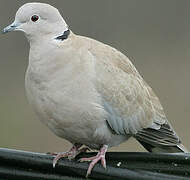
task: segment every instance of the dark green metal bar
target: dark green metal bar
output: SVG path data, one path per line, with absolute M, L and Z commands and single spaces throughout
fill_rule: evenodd
M 99 163 L 95 166 L 89 179 L 115 180 L 116 179 L 139 180 L 190 180 L 190 154 L 180 153 L 172 154 L 158 153 L 160 154 L 146 153 L 118 152 L 108 152 L 106 156 L 107 162 L 107 167 L 106 171 Z M 50 155 L 38 153 L 29 152 L 6 149 L 0 148 L 0 179 L 5 180 L 17 180 L 15 179 L 24 180 L 49 180 L 47 179 L 56 180 L 71 180 L 76 179 L 80 180 L 85 179 L 86 172 L 88 167 L 88 163 L 81 163 L 77 161 L 78 158 L 83 157 L 88 157 L 96 154 L 94 153 L 85 153 L 78 156 L 76 160 L 69 161 L 68 159 L 64 159 L 60 160 L 55 168 L 52 167 L 52 163 L 53 157 Z

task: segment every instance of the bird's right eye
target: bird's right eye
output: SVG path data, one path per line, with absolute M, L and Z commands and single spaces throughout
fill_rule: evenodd
M 39 19 L 39 16 L 35 15 L 34 14 L 31 18 L 32 21 L 35 22 Z

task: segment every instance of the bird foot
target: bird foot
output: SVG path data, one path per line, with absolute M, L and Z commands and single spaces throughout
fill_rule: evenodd
M 90 166 L 89 164 L 88 170 L 86 176 L 87 178 L 91 173 L 92 169 L 93 169 L 97 162 L 101 160 L 102 167 L 103 166 L 106 170 L 106 164 L 105 155 L 107 151 L 108 146 L 106 145 L 104 145 L 100 150 L 97 155 L 89 158 L 82 158 L 78 161 L 83 162 L 87 162 L 91 161 Z
M 80 145 L 76 144 L 78 145 L 73 145 L 73 146 L 70 150 L 66 152 L 56 153 L 51 153 L 51 154 L 56 156 L 53 160 L 53 166 L 55 169 L 55 166 L 57 163 L 59 159 L 67 157 L 69 160 L 73 159 L 79 154 L 82 152 L 86 152 L 86 151 L 90 150 L 90 149 L 86 147 L 79 149 L 82 145 Z

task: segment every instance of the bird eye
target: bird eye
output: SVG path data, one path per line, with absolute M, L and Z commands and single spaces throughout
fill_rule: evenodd
M 31 18 L 32 21 L 35 22 L 39 19 L 39 16 L 35 15 L 34 14 Z

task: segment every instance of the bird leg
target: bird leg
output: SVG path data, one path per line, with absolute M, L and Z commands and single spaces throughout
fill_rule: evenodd
M 91 161 L 90 166 L 89 164 L 88 170 L 86 176 L 87 177 L 90 175 L 93 168 L 96 164 L 97 162 L 101 160 L 102 167 L 103 166 L 106 170 L 106 164 L 105 155 L 107 151 L 108 147 L 107 145 L 104 145 L 100 150 L 97 155 L 89 158 L 82 158 L 78 161 L 82 162 Z
M 74 144 L 70 150 L 66 152 L 57 153 L 53 153 L 52 155 L 56 155 L 56 156 L 53 160 L 53 166 L 54 168 L 57 163 L 59 159 L 66 157 L 70 160 L 75 158 L 79 153 L 88 151 L 90 149 L 86 147 L 79 149 L 82 145 L 83 144 Z

